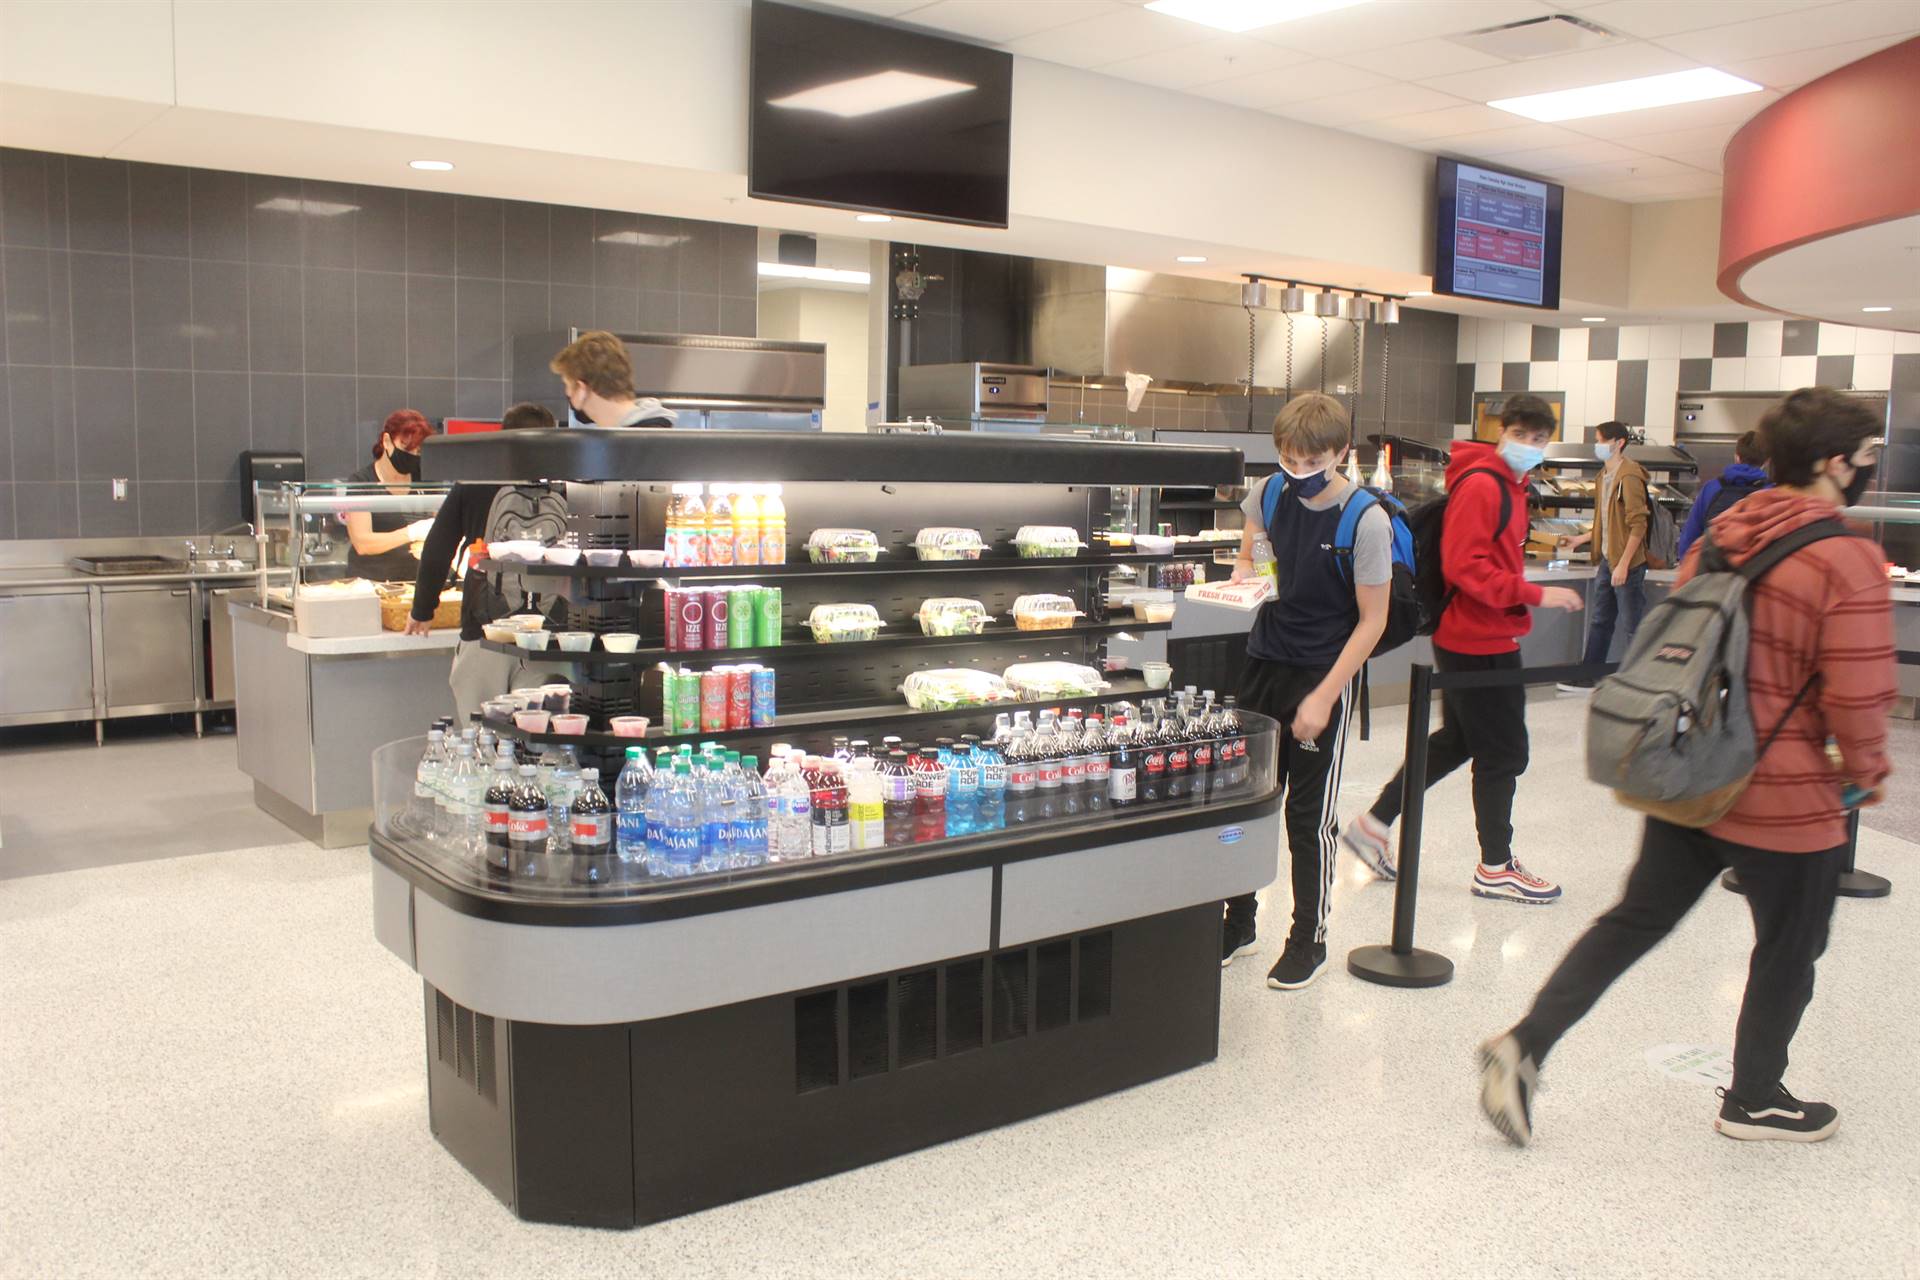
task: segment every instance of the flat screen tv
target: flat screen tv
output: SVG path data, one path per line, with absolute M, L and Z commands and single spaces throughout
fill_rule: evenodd
M 1440 158 L 1436 175 L 1436 254 L 1435 293 L 1545 309 L 1559 308 L 1564 187 L 1556 184 L 1463 161 Z
M 757 0 L 752 9 L 749 187 L 753 197 L 995 227 L 1007 226 L 1012 56 L 1002 52 L 834 14 Z

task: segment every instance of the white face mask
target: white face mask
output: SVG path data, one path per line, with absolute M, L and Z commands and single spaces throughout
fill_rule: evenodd
M 1613 455 L 1612 442 L 1604 441 L 1595 441 L 1594 452 L 1597 459 L 1602 462 L 1610 461 Z

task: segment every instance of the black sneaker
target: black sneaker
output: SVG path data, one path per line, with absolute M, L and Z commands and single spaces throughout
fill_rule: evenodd
M 1524 1051 L 1516 1038 L 1510 1032 L 1487 1042 L 1479 1050 L 1482 1073 L 1480 1106 L 1490 1122 L 1513 1145 L 1524 1147 L 1531 1142 L 1531 1098 L 1537 1084 L 1538 1068 L 1533 1058 Z
M 1740 1102 L 1726 1089 L 1716 1090 L 1724 1102 L 1714 1127 L 1726 1137 L 1744 1140 L 1777 1140 L 1799 1142 L 1818 1142 L 1832 1135 L 1838 1124 L 1838 1109 L 1824 1103 L 1798 1100 L 1781 1084 L 1764 1103 L 1753 1106 Z
M 1301 943 L 1289 940 L 1280 958 L 1269 972 L 1267 986 L 1279 990 L 1296 990 L 1308 986 L 1324 971 L 1328 952 L 1324 943 Z
M 1228 914 L 1223 920 L 1223 935 L 1222 968 L 1228 967 L 1234 959 L 1253 952 L 1256 948 L 1256 930 L 1254 922 L 1250 919 L 1239 918 Z

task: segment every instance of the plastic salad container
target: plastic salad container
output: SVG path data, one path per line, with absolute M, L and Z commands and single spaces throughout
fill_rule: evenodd
M 979 600 L 964 598 L 930 598 L 923 601 L 916 616 L 924 636 L 939 636 L 980 635 L 991 618 Z
M 1017 630 L 1036 631 L 1071 628 L 1082 612 L 1070 597 L 1054 594 L 1021 595 L 1015 600 L 1013 611 Z
M 1005 699 L 1008 695 L 1005 683 L 1001 677 L 990 672 L 972 669 L 933 669 L 910 674 L 901 687 L 908 703 L 915 710 L 948 710 L 953 708 L 982 705 Z
M 876 533 L 870 530 L 838 528 L 815 529 L 809 537 L 806 545 L 810 561 L 817 563 L 874 563 L 882 552 Z
M 979 532 L 975 529 L 954 527 L 929 527 L 919 530 L 913 544 L 919 559 L 927 561 L 946 560 L 976 560 L 980 558 L 985 546 Z
M 1075 529 L 1064 526 L 1020 526 L 1014 537 L 1015 548 L 1021 558 L 1063 558 L 1077 556 L 1086 545 Z
M 816 643 L 830 643 L 873 640 L 882 624 L 873 605 L 861 603 L 831 603 L 816 605 L 809 615 L 808 624 Z
M 1044 662 L 1015 664 L 1005 669 L 1004 678 L 1009 689 L 1021 700 L 1092 697 L 1111 686 L 1093 667 L 1057 661 Z

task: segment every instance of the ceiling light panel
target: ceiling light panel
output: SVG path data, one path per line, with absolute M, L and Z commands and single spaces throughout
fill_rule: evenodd
M 822 85 L 768 101 L 768 105 L 784 109 L 815 111 L 843 118 L 858 118 L 976 90 L 975 84 L 891 69 L 884 71 Z
M 1229 32 L 1240 33 L 1354 7 L 1369 0 L 1152 0 L 1145 7 L 1152 11 Z
M 762 261 L 757 264 L 758 275 L 764 277 L 865 285 L 871 282 L 870 272 L 857 270 L 831 268 Z
M 1760 91 L 1762 86 L 1713 68 L 1698 68 L 1691 70 L 1513 98 L 1490 100 L 1487 105 L 1538 121 L 1552 123 L 1735 96 Z

